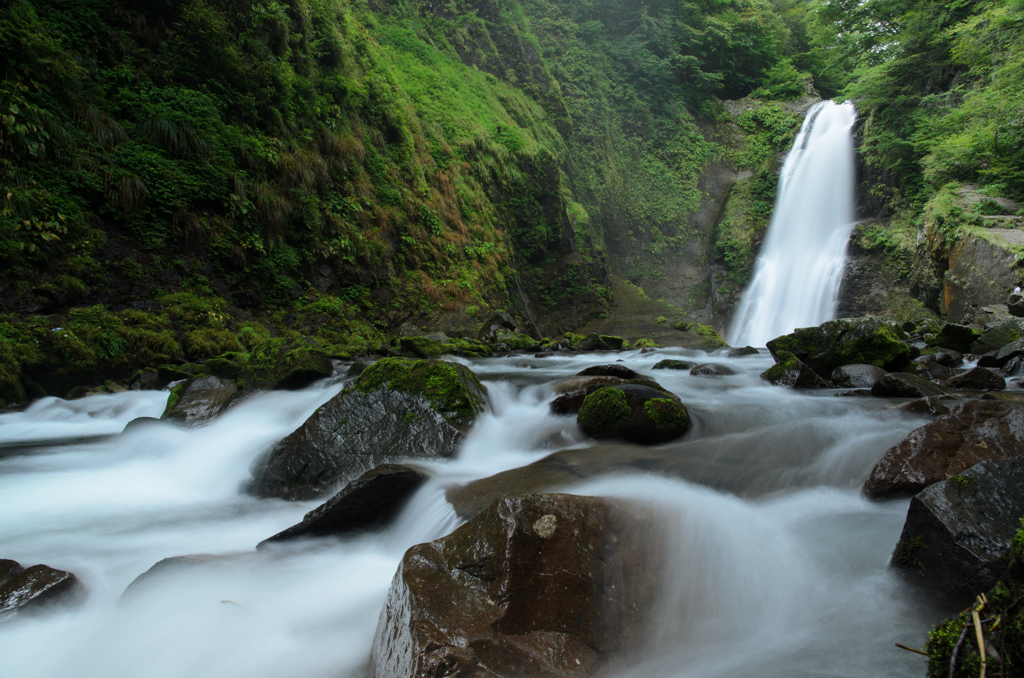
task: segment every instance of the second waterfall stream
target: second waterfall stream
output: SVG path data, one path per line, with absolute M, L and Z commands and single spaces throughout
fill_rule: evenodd
M 855 166 L 852 128 L 857 117 L 853 104 L 825 101 L 814 105 L 808 113 L 782 168 L 774 211 L 751 283 L 744 295 L 727 338 L 731 345 L 764 346 L 767 341 L 801 327 L 815 326 L 832 319 L 844 268 L 847 242 L 854 223 L 853 195 Z

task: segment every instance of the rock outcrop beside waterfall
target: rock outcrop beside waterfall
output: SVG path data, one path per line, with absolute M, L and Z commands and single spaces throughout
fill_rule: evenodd
M 994 400 L 968 400 L 956 406 L 947 414 L 911 432 L 902 442 L 888 449 L 873 469 L 864 486 L 864 493 L 870 497 L 879 498 L 917 493 L 929 486 L 962 473 L 979 462 L 995 459 L 1011 459 L 1024 453 L 1024 404 Z
M 830 375 L 836 368 L 853 364 L 866 364 L 879 366 L 890 370 L 900 367 L 914 357 L 912 349 L 903 340 L 905 334 L 896 323 L 880 318 L 868 316 L 861 318 L 847 318 L 828 321 L 816 327 L 801 328 L 767 342 L 768 349 L 778 361 L 778 351 L 788 351 L 820 375 Z
M 413 458 L 446 458 L 454 455 L 466 432 L 480 414 L 489 407 L 486 390 L 472 371 L 462 365 L 438 361 L 386 358 L 368 367 L 358 378 L 353 387 L 347 388 L 322 406 L 301 426 L 256 463 L 248 491 L 256 496 L 292 499 L 309 499 L 321 496 L 378 465 Z
M 566 495 L 526 495 L 499 500 L 450 535 L 407 551 L 392 583 L 374 638 L 370 674 L 376 678 L 453 675 L 468 676 L 500 675 L 505 676 L 583 677 L 593 675 L 612 659 L 639 646 L 656 599 L 659 554 L 651 552 L 662 540 L 651 537 L 651 518 L 639 509 L 607 499 Z

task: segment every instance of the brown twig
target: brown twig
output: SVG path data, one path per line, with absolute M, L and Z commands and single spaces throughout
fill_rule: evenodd
M 922 655 L 926 657 L 930 656 L 926 652 L 897 643 L 894 643 L 896 647 Z

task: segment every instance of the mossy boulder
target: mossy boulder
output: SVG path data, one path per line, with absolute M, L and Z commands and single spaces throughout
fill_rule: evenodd
M 778 361 L 778 351 L 787 351 L 795 356 L 817 374 L 829 374 L 840 366 L 854 364 L 868 364 L 882 367 L 890 371 L 901 367 L 915 355 L 913 349 L 902 340 L 903 332 L 895 323 L 871 316 L 861 318 L 832 320 L 817 327 L 799 329 L 767 342 L 767 347 Z
M 979 331 L 968 326 L 951 323 L 946 323 L 939 332 L 926 340 L 927 344 L 931 346 L 947 348 L 963 353 L 970 351 L 973 344 L 978 340 L 981 335 Z
M 585 397 L 577 415 L 577 423 L 584 432 L 595 438 L 614 438 L 647 445 L 667 442 L 679 438 L 689 430 L 691 423 L 686 407 L 676 399 L 667 397 L 663 391 L 639 384 L 623 384 L 601 388 Z
M 774 385 L 797 389 L 814 388 L 831 388 L 832 384 L 817 374 L 790 352 L 780 350 L 776 357 L 778 362 L 760 375 L 762 379 Z
M 726 352 L 726 356 L 730 358 L 734 358 L 755 355 L 759 355 L 758 349 L 750 346 L 743 347 L 730 349 Z
M 257 496 L 304 500 L 323 496 L 377 466 L 406 459 L 435 459 L 453 457 L 468 428 L 488 406 L 485 388 L 466 366 L 438 361 L 401 358 L 385 358 L 366 368 L 354 383 L 322 406 L 294 432 L 280 442 L 255 464 L 248 492 Z
M 429 335 L 400 337 L 398 344 L 400 348 L 420 358 L 432 358 L 447 354 L 455 354 L 459 352 L 458 346 L 451 342 L 447 336 L 442 333 Z
M 333 375 L 333 365 L 320 344 L 313 339 L 305 338 L 290 340 L 277 338 L 265 340 L 256 345 L 248 354 L 245 369 L 246 384 L 276 389 L 295 390 L 303 388 L 320 379 Z
M 1024 321 L 1017 319 L 991 325 L 970 345 L 970 352 L 977 355 L 997 351 L 1004 346 L 1020 339 L 1024 336 Z

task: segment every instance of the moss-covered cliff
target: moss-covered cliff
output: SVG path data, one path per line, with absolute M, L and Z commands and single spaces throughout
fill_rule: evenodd
M 2 0 L 0 4 L 0 175 L 5 190 L 0 215 L 0 361 L 7 380 L 38 377 L 67 361 L 109 377 L 133 365 L 176 355 L 197 358 L 240 347 L 248 334 L 312 335 L 335 353 L 367 352 L 404 324 L 468 329 L 489 309 L 508 308 L 531 332 L 555 336 L 607 312 L 609 272 L 620 273 L 695 311 L 705 303 L 717 219 L 738 170 L 761 163 L 764 148 L 746 138 L 776 125 L 729 118 L 715 97 L 741 97 L 760 85 L 761 98 L 796 96 L 803 76 L 794 65 L 810 52 L 803 5 L 785 0 L 734 0 L 712 3 L 552 0 L 350 3 L 339 0 L 189 0 L 185 2 Z M 61 357 L 61 341 L 83 347 Z M 775 134 L 769 155 L 789 140 Z

